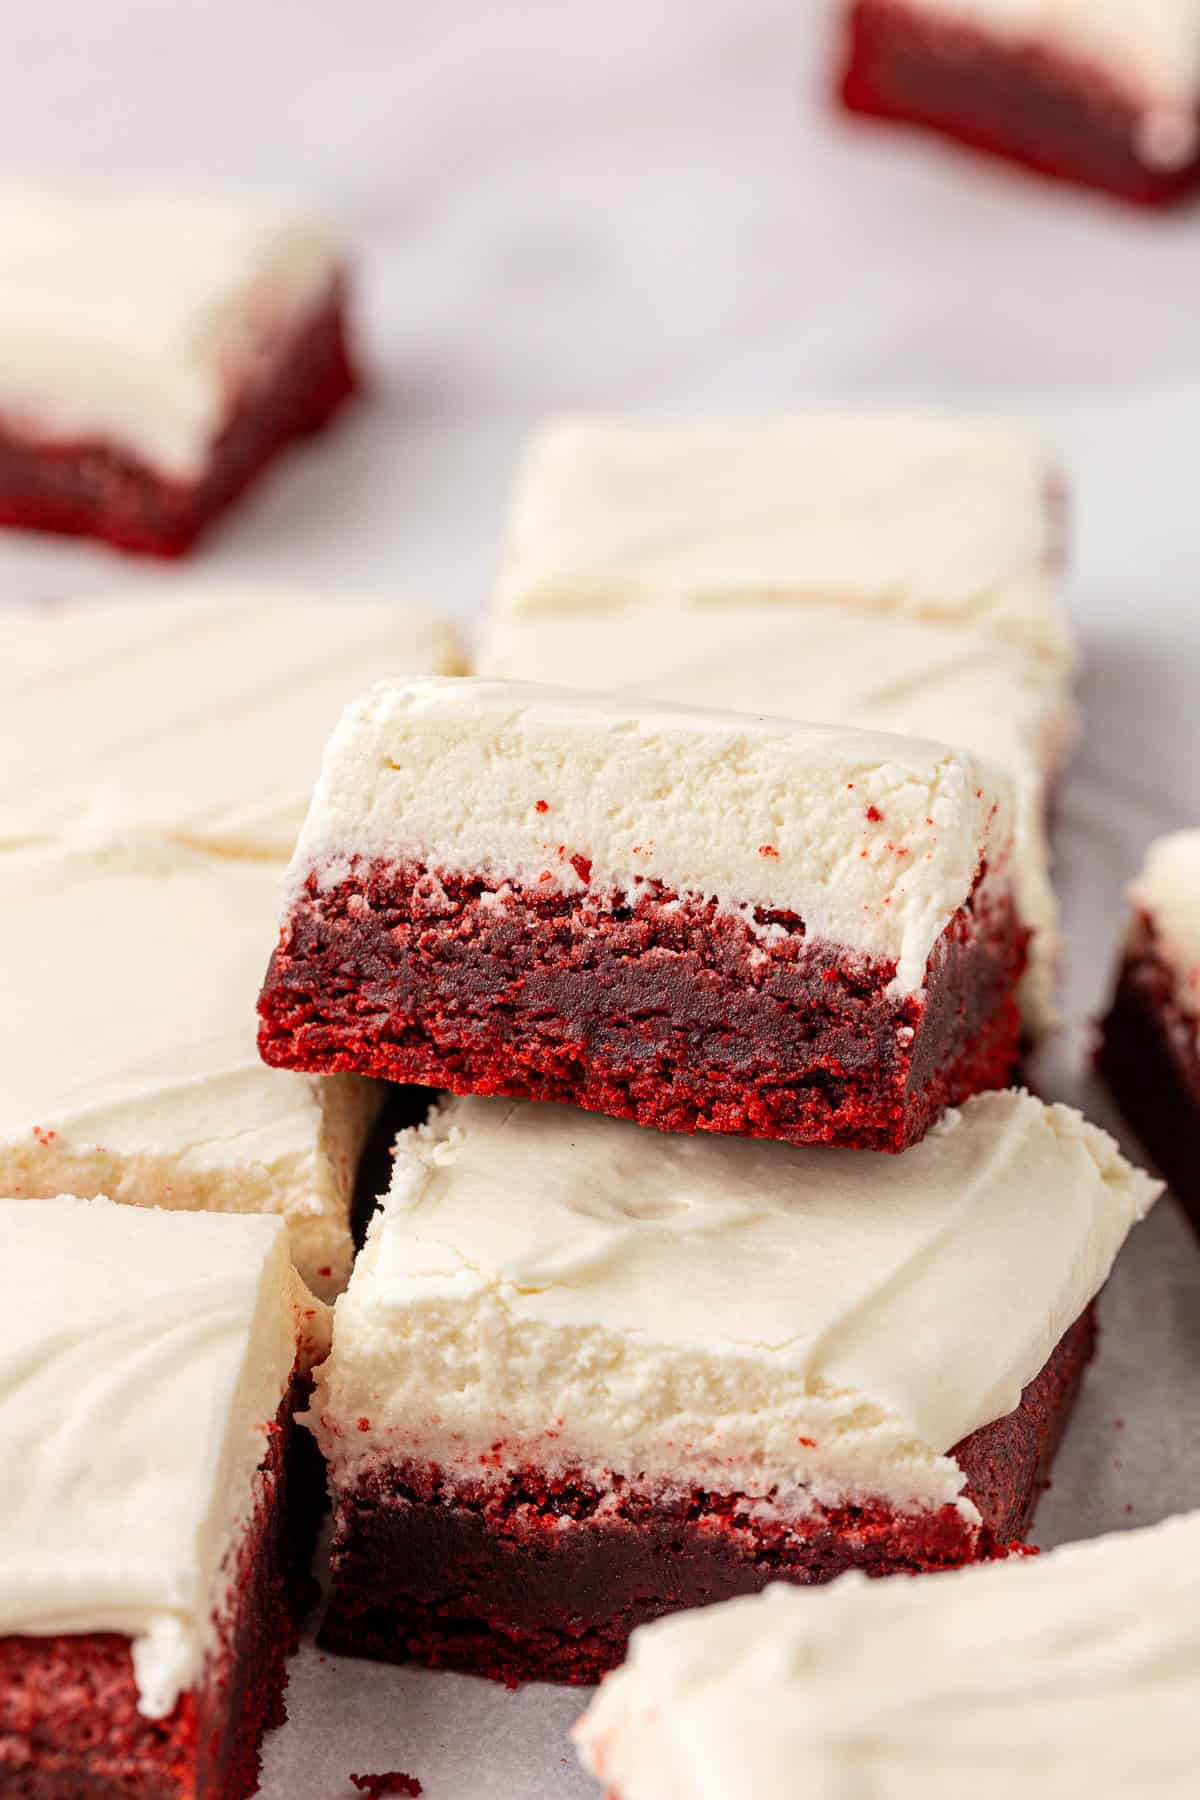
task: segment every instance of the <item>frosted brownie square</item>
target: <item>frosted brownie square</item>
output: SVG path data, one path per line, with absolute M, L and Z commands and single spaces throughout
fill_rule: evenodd
M 1012 1091 L 976 1097 L 900 1158 L 652 1132 L 568 1109 L 473 1098 L 452 1100 L 397 1143 L 393 1185 L 336 1313 L 333 1352 L 317 1378 L 313 1422 L 330 1467 L 335 1509 L 332 1600 L 324 1637 L 334 1649 L 459 1666 L 497 1677 L 590 1680 L 621 1659 L 630 1629 L 660 1614 L 751 1591 L 776 1578 L 812 1584 L 857 1567 L 875 1575 L 943 1569 L 996 1554 L 1025 1533 L 1093 1344 L 1091 1306 L 1127 1233 L 1159 1191 L 1077 1114 Z
M 1196 0 L 856 0 L 847 7 L 841 95 L 850 110 L 934 129 L 978 149 L 1008 157 L 1043 174 L 1090 185 L 1132 202 L 1155 205 L 1178 200 L 1200 185 L 1200 3 Z
M 275 1067 L 328 1072 L 345 1070 L 429 1086 L 567 1102 L 673 1131 L 708 1130 L 896 1151 L 920 1137 L 945 1106 L 1009 1079 L 1018 1041 L 1017 991 L 1028 935 L 1013 898 L 1011 783 L 965 753 L 913 740 L 515 683 L 430 680 L 381 685 L 348 709 L 329 744 L 311 811 L 291 866 L 283 927 L 260 1000 L 260 1052 Z
M 1200 830 L 1181 831 L 1154 842 L 1129 893 L 1132 908 L 1110 1009 L 1101 1029 L 1096 1062 L 1113 1096 L 1196 1225 L 1200 1230 Z
M 1034 1036 L 1055 1019 L 1054 991 L 1059 942 L 1057 902 L 1051 885 L 1047 819 L 1053 789 L 1077 734 L 1077 716 L 1067 669 L 1018 645 L 904 617 L 862 615 L 842 608 L 747 602 L 734 606 L 694 608 L 642 605 L 621 610 L 499 615 L 488 622 L 476 666 L 485 675 L 557 685 L 610 688 L 667 701 L 784 717 L 809 718 L 963 745 L 1011 775 L 1016 792 L 1015 877 L 1021 912 L 1034 931 L 1021 997 L 1025 1031 Z
M 627 1666 L 607 1680 L 573 1734 L 583 1762 L 616 1800 L 705 1800 L 719 1792 L 760 1800 L 802 1793 L 806 1800 L 844 1800 L 849 1793 L 891 1800 L 958 1792 L 968 1770 L 983 1800 L 1001 1800 L 1020 1792 L 1114 1800 L 1137 1793 L 1163 1800 L 1191 1800 L 1200 1756 L 1200 1714 L 1194 1700 L 1200 1663 L 1200 1515 L 1193 1515 L 930 1582 L 869 1585 L 852 1575 L 814 1596 L 781 1587 L 654 1625 L 635 1636 Z
M 552 422 L 535 437 L 517 480 L 493 605 L 493 614 L 612 610 L 643 604 L 696 608 L 752 603 L 837 605 L 873 619 L 881 614 L 953 624 L 1070 664 L 1075 651 L 1058 599 L 1058 569 L 1062 554 L 1061 481 L 1040 442 L 1018 426 L 951 416 L 814 414 L 756 420 L 669 422 L 633 419 L 570 419 Z
M 179 555 L 288 442 L 323 427 L 357 386 L 345 317 L 347 277 L 342 249 L 323 221 L 287 207 L 214 196 L 9 183 L 0 189 L 0 524 L 96 536 L 129 550 Z
M 267 1070 L 255 1051 L 255 994 L 278 914 L 279 866 L 213 857 L 167 840 L 132 839 L 103 845 L 56 843 L 0 853 L 0 985 L 7 1024 L 0 1045 L 0 1193 L 48 1197 L 65 1190 L 144 1205 L 281 1215 L 300 1271 L 315 1292 L 330 1297 L 345 1283 L 353 1255 L 351 1207 L 358 1160 L 381 1097 L 376 1085 L 349 1075 L 328 1080 Z
M 382 675 L 454 674 L 464 668 L 460 647 L 449 625 L 430 609 L 390 601 L 321 595 L 262 585 L 192 587 L 177 583 L 136 597 L 2 610 L 0 618 L 0 845 L 82 828 L 162 832 L 232 855 L 289 857 L 304 819 L 325 741 L 343 706 Z
M 296 1617 L 319 1506 L 294 1445 L 293 1414 L 307 1389 L 307 1368 L 328 1342 L 328 1317 L 294 1274 L 279 1220 L 188 1215 L 61 1197 L 38 1202 L 0 1198 L 0 1305 L 5 1323 L 0 1380 L 0 1793 L 37 1799 L 238 1800 L 255 1790 L 262 1733 L 284 1718 L 285 1657 L 296 1645 Z

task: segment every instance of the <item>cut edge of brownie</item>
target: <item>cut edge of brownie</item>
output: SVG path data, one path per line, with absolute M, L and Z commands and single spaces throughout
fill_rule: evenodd
M 1095 1346 L 1094 1303 L 1067 1332 L 1012 1413 L 975 1432 L 952 1452 L 966 1479 L 965 1495 L 979 1510 L 978 1524 L 955 1504 L 905 1514 L 882 1502 L 767 1516 L 772 1502 L 699 1490 L 667 1502 L 617 1476 L 606 1491 L 589 1475 L 551 1477 L 535 1469 L 464 1476 L 415 1459 L 374 1469 L 336 1495 L 332 1591 L 319 1642 L 337 1652 L 389 1661 L 415 1661 L 489 1676 L 512 1685 L 531 1679 L 590 1683 L 623 1660 L 631 1631 L 658 1616 L 760 1590 L 776 1579 L 812 1585 L 857 1567 L 874 1576 L 938 1571 L 1019 1551 Z
M 353 1070 L 399 1083 L 576 1105 L 668 1131 L 710 1131 L 898 1152 L 919 1139 L 943 1111 L 981 1090 L 1006 1086 L 1018 1061 L 1020 1027 L 1016 994 L 1029 943 L 1008 889 L 994 892 L 984 870 L 934 948 L 924 989 L 916 996 L 891 993 L 895 964 L 807 939 L 803 921 L 791 913 L 745 915 L 644 883 L 638 897 L 530 889 L 408 865 L 374 862 L 326 888 L 314 871 L 290 909 L 260 997 L 260 1054 L 272 1066 L 326 1073 Z
M 1200 188 L 1200 132 L 1194 153 L 1177 167 L 1157 167 L 1137 155 L 1136 140 L 1144 110 L 1107 72 L 1049 48 L 1012 45 L 966 22 L 930 16 L 903 0 L 856 0 L 849 10 L 839 92 L 842 105 L 851 112 L 934 130 L 972 148 L 1019 163 L 1043 176 L 1088 186 L 1137 204 L 1157 207 L 1179 201 Z
M 141 1713 L 130 1639 L 112 1632 L 40 1636 L 0 1635 L 0 1800 L 218 1800 L 243 1800 L 257 1788 L 262 1736 L 285 1721 L 286 1660 L 298 1647 L 300 1621 L 316 1596 L 310 1565 L 325 1498 L 323 1464 L 308 1433 L 297 1428 L 294 1415 L 307 1403 L 310 1382 L 298 1376 L 278 1412 L 259 1474 L 255 1507 L 221 1573 L 226 1596 L 215 1624 L 216 1639 L 199 1678 L 164 1719 Z
M 349 345 L 345 283 L 338 278 L 321 304 L 303 318 L 265 383 L 248 382 L 213 445 L 208 467 L 193 483 L 166 476 L 141 459 L 102 439 L 64 443 L 43 440 L 0 425 L 0 527 L 96 537 L 118 548 L 170 558 L 184 554 L 217 515 L 238 498 L 289 443 L 320 431 L 362 384 Z
M 1200 1020 L 1179 1000 L 1177 978 L 1156 950 L 1151 925 L 1143 919 L 1136 928 L 1121 963 L 1111 1007 L 1101 1025 L 1095 1056 L 1096 1067 L 1118 1107 L 1160 1171 L 1196 1229 L 1200 1233 Z

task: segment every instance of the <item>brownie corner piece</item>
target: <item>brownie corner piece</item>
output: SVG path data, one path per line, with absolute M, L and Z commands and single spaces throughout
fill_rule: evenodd
M 1193 0 L 1169 0 L 1161 7 L 1102 8 L 1087 0 L 1034 9 L 1014 0 L 852 0 L 846 5 L 839 96 L 848 111 L 932 129 L 972 147 L 1022 164 L 1042 175 L 1088 186 L 1129 202 L 1160 207 L 1195 195 L 1200 185 L 1200 20 Z
M 288 443 L 322 429 L 360 384 L 348 326 L 348 275 L 343 253 L 321 220 L 244 200 L 164 193 L 60 189 L 9 182 L 0 187 L 0 335 L 10 315 L 26 352 L 0 379 L 0 526 L 97 537 L 119 548 L 166 557 L 180 557 Z
M 1013 801 L 1009 781 L 963 753 L 911 739 L 505 682 L 448 680 L 384 685 L 350 708 L 333 736 L 290 876 L 287 913 L 260 999 L 260 1053 L 276 1067 L 365 1073 L 449 1090 L 563 1102 L 671 1131 L 706 1131 L 897 1151 L 918 1140 L 946 1107 L 1011 1078 L 1019 1036 L 1017 993 L 1029 936 L 1013 894 Z

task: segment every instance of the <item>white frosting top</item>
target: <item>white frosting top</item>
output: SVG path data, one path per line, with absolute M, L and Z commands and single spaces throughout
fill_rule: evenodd
M 104 441 L 144 459 L 171 477 L 186 480 L 201 474 L 236 393 L 264 376 L 286 344 L 289 328 L 327 293 L 342 261 L 339 246 L 324 224 L 305 214 L 268 204 L 165 192 L 70 190 L 11 183 L 0 188 L 0 418 L 11 428 L 59 442 Z
M 66 1190 L 176 1208 L 277 1212 L 286 1216 L 301 1271 L 319 1293 L 331 1294 L 346 1281 L 352 1254 L 349 1219 L 354 1169 L 379 1089 L 355 1076 L 319 1077 L 265 1068 L 257 1056 L 255 1001 L 274 941 L 280 878 L 279 866 L 216 858 L 164 840 L 130 840 L 101 847 L 65 843 L 0 853 L 0 983 L 7 1021 L 0 1037 L 0 1193 L 50 1195 Z
M 263 586 L 191 588 L 178 584 L 138 597 L 72 605 L 0 609 L 0 845 L 74 828 L 162 831 L 236 854 L 290 856 L 307 808 L 323 745 L 343 706 L 381 675 L 450 674 L 464 666 L 451 628 L 429 609 L 380 600 L 322 598 Z
M 813 415 L 726 423 L 568 420 L 549 425 L 532 443 L 514 497 L 494 609 L 501 613 L 609 609 L 636 603 L 687 606 L 752 602 L 822 602 L 955 623 L 1069 661 L 1072 645 L 1059 605 L 1054 565 L 1059 551 L 1052 467 L 1038 443 L 1016 427 L 982 421 L 920 416 Z
M 1186 161 L 1195 148 L 1195 115 L 1200 103 L 1200 0 L 909 0 L 915 10 L 980 27 L 1016 43 L 1051 49 L 1102 71 L 1122 93 L 1144 94 L 1148 108 L 1164 108 L 1164 128 L 1174 108 L 1182 114 L 1179 125 L 1192 124 L 1191 150 L 1174 158 L 1166 154 L 1169 140 L 1163 136 L 1161 161 Z M 1153 162 L 1154 136 L 1146 137 L 1147 160 Z
M 1015 876 L 1022 912 L 1036 933 L 1023 995 L 1028 1024 L 1036 1028 L 1051 1023 L 1058 933 L 1046 830 L 1047 786 L 1064 760 L 1077 731 L 1070 679 L 1065 668 L 1013 645 L 906 618 L 876 617 L 866 625 L 860 615 L 835 608 L 750 604 L 692 611 L 683 630 L 676 609 L 644 606 L 614 616 L 607 612 L 495 617 L 488 624 L 479 659 L 480 673 L 506 678 L 618 689 L 676 702 L 798 718 L 819 718 L 855 728 L 896 732 L 963 745 L 1009 773 L 1016 787 Z
M 1126 1234 L 1162 1188 L 1125 1162 L 1111 1139 L 1070 1110 L 1011 1091 L 975 1098 L 902 1156 L 658 1132 L 569 1108 L 474 1098 L 454 1098 L 397 1141 L 393 1186 L 335 1312 L 334 1351 L 318 1377 L 318 1436 L 339 1482 L 380 1458 L 427 1457 L 445 1466 L 494 1467 L 498 1440 L 505 1458 L 561 1469 L 596 1467 L 655 1482 L 764 1496 L 775 1490 L 780 1506 L 881 1494 L 902 1505 L 955 1503 L 965 1478 L 947 1453 L 974 1430 L 1006 1413 L 1105 1280 Z
M 1187 830 L 1159 839 L 1150 847 L 1142 872 L 1129 888 L 1129 896 L 1136 910 L 1147 919 L 1153 933 L 1155 951 L 1175 974 L 1181 1002 L 1200 1017 L 1200 830 Z
M 875 1581 L 853 1572 L 827 1588 L 772 1587 L 760 1595 L 670 1617 L 635 1632 L 626 1666 L 607 1678 L 573 1734 L 583 1762 L 621 1800 L 792 1800 L 924 1800 L 968 1792 L 976 1800 L 1131 1800 L 1193 1800 L 1200 1754 L 1200 1513 L 1155 1526 L 1078 1544 L 1043 1555 L 959 1570 L 928 1579 Z
M 635 894 L 644 880 L 716 901 L 726 909 L 783 909 L 800 914 L 810 936 L 897 963 L 895 990 L 915 994 L 923 985 L 928 957 L 946 925 L 970 895 L 983 857 L 998 884 L 1010 881 L 1013 806 L 1010 781 L 966 753 L 912 739 L 514 683 L 433 679 L 378 686 L 346 711 L 333 734 L 292 867 L 293 892 L 314 868 L 326 884 L 344 878 L 354 857 L 416 862 L 438 872 L 478 872 L 497 885 L 554 882 L 566 891 Z M 571 858 L 591 864 L 586 882 Z
M 0 1345 L 0 1636 L 116 1631 L 131 1638 L 142 1713 L 161 1718 L 196 1680 L 224 1598 L 218 1576 L 226 1551 L 235 1546 L 256 1500 L 255 1474 L 297 1357 L 299 1312 L 321 1310 L 293 1273 L 279 1221 L 122 1208 L 105 1201 L 60 1197 L 39 1202 L 0 1198 L 0 1309 L 6 1322 Z

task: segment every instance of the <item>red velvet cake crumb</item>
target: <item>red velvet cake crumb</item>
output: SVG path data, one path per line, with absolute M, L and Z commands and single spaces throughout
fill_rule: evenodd
M 455 1092 L 564 1102 L 672 1132 L 708 1131 L 899 1152 L 920 1139 L 945 1108 L 1012 1079 L 1020 1042 L 1016 990 L 1029 940 L 1007 895 L 992 899 L 983 877 L 933 949 L 923 990 L 899 997 L 890 990 L 896 964 L 810 940 L 793 912 L 746 917 L 647 883 L 634 904 L 614 894 L 566 895 L 550 884 L 493 892 L 483 878 L 379 862 L 326 889 L 313 875 L 293 905 L 260 995 L 260 1052 L 272 1066 L 320 1072 L 348 1071 Z
M 1136 153 L 1143 110 L 1135 93 L 1123 89 L 1118 78 L 1053 51 L 1026 43 L 1014 45 L 971 24 L 925 14 L 917 0 L 858 0 L 849 7 L 840 94 L 843 105 L 852 112 L 935 130 L 973 148 L 1015 161 L 1045 176 L 1098 188 L 1125 200 L 1152 206 L 1174 202 L 1200 187 L 1200 148 L 1177 167 L 1153 167 Z

